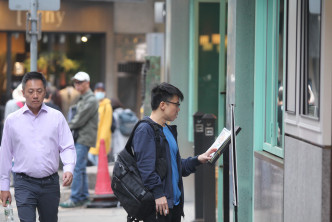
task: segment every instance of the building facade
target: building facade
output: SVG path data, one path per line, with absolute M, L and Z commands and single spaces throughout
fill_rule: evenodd
M 80 69 L 90 74 L 92 88 L 97 81 L 105 81 L 107 86 L 106 90 L 109 97 L 117 97 L 124 89 L 118 89 L 118 79 L 123 76 L 118 69 L 119 63 L 132 62 L 143 62 L 147 52 L 146 34 L 164 31 L 163 24 L 157 24 L 154 19 L 154 0 L 140 1 L 142 0 L 112 1 L 86 0 L 82 1 L 72 0 L 61 1 L 60 10 L 56 11 L 41 11 L 41 38 L 38 42 L 38 70 L 44 73 L 49 81 L 59 88 L 71 83 L 70 78 Z M 21 81 L 23 73 L 29 71 L 30 45 L 26 40 L 26 11 L 11 11 L 8 4 L 8 0 L 0 0 L 0 85 L 1 99 L 0 104 L 4 105 L 10 96 L 10 89 L 12 82 Z M 122 101 L 125 105 L 131 108 L 136 108 L 135 104 L 131 106 L 130 101 Z M 134 89 L 130 94 L 137 94 Z
M 184 153 L 192 154 L 193 114 L 198 111 L 213 113 L 218 118 L 218 133 L 224 127 L 230 128 L 230 104 L 235 104 L 235 123 L 243 129 L 237 137 L 238 193 L 239 200 L 238 213 L 238 221 L 331 221 L 331 146 L 332 142 L 331 81 L 331 37 L 332 31 L 330 26 L 332 5 L 331 1 L 321 0 L 295 1 L 280 0 L 276 1 L 268 0 L 245 1 L 239 0 L 218 1 L 208 0 L 190 0 L 178 2 L 167 1 L 167 15 L 171 17 L 167 19 L 166 35 L 169 39 L 166 51 L 170 56 L 166 55 L 170 82 L 175 84 L 185 91 L 185 99 L 179 119 L 180 131 L 188 134 L 179 141 Z M 235 212 L 232 203 L 232 192 L 228 193 L 223 192 L 224 182 L 223 162 L 219 160 L 218 167 L 217 193 L 218 221 L 233 221 Z M 229 208 L 223 201 L 226 195 L 230 197 Z M 188 183 L 193 184 L 193 179 L 188 177 Z

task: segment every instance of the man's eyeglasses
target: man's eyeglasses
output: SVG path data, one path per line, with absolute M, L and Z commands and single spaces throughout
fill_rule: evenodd
M 80 85 L 84 82 L 86 81 L 74 81 L 73 83 L 77 85 Z
M 175 105 L 178 107 L 180 107 L 180 103 L 178 101 L 177 103 L 169 101 L 164 101 Z

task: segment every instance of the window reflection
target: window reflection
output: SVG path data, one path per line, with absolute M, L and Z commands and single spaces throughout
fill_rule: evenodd
M 304 107 L 303 114 L 315 117 L 319 117 L 320 81 L 320 49 L 321 27 L 321 0 L 306 0 L 304 7 L 304 45 L 304 76 L 305 74 L 304 81 Z
M 279 42 L 278 47 L 278 87 L 276 88 L 276 92 L 275 94 L 277 98 L 276 100 L 277 102 L 277 133 L 277 145 L 278 147 L 282 147 L 283 143 L 283 112 L 284 108 L 283 99 L 283 91 L 284 93 L 283 86 L 283 76 L 284 64 L 283 60 L 284 56 L 283 50 L 284 46 L 283 42 L 284 30 L 284 1 L 282 0 L 280 1 L 279 20 L 279 26 L 278 31 L 279 29 L 278 42 Z

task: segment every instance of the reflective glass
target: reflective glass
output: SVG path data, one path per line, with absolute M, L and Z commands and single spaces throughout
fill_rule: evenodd
M 319 117 L 319 111 L 320 89 L 320 50 L 321 28 L 321 0 L 306 0 L 304 7 L 304 45 L 304 77 L 303 87 L 304 97 L 304 105 L 303 114 L 315 117 Z

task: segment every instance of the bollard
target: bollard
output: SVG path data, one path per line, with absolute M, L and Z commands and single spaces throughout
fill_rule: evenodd
M 228 148 L 226 152 L 224 152 L 222 159 L 223 157 L 223 220 L 226 221 L 230 221 L 230 187 L 229 162 L 230 155 L 229 154 L 230 152 Z
M 203 199 L 203 218 L 205 222 L 216 222 L 216 196 L 215 173 L 215 165 L 205 164 L 203 166 L 203 194 L 204 192 Z M 215 134 L 216 128 L 215 130 L 216 117 L 212 114 L 205 114 L 202 118 L 202 122 L 204 126 L 204 133 L 202 142 L 204 151 L 208 149 L 212 145 L 215 140 Z
M 193 220 L 197 222 L 199 221 L 203 221 L 203 191 L 204 193 L 203 186 L 203 169 L 202 167 L 198 167 L 195 173 L 195 220 Z M 204 152 L 205 152 L 203 143 L 204 131 L 204 126 L 202 122 L 202 118 L 204 114 L 205 113 L 197 112 L 193 115 L 194 123 L 194 154 L 195 156 L 199 155 Z

